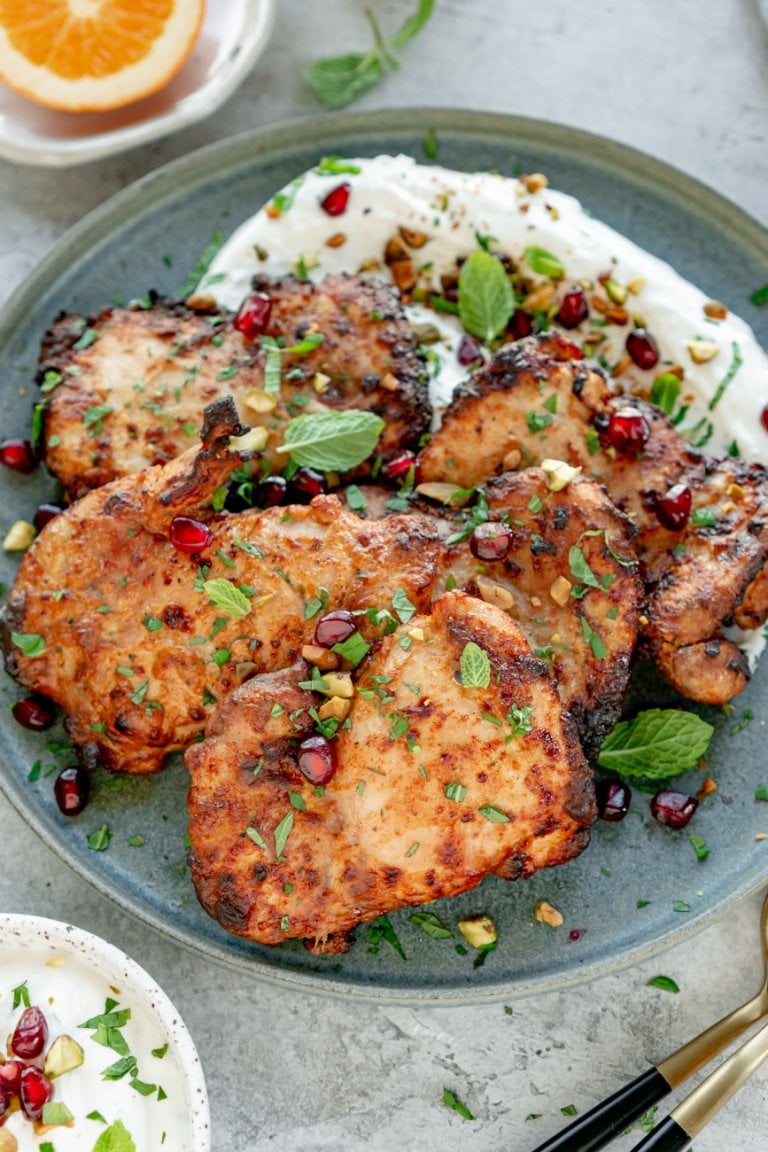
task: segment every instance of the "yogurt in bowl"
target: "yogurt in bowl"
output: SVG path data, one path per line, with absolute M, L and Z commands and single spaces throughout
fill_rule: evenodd
M 4 1041 L 0 1055 L 0 1152 L 36 1152 L 47 1147 L 58 1152 L 210 1152 L 210 1124 L 207 1094 L 200 1061 L 191 1038 L 175 1007 L 149 974 L 116 947 L 72 925 L 33 916 L 0 914 L 0 1035 Z

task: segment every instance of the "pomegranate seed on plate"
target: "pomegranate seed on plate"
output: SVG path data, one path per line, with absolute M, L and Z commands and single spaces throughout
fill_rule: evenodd
M 659 348 L 654 338 L 645 328 L 638 328 L 628 334 L 626 341 L 626 350 L 633 361 L 640 369 L 651 369 L 657 365 L 659 358 Z
M 35 450 L 29 441 L 20 439 L 8 439 L 0 443 L 0 462 L 7 468 L 26 474 L 30 474 L 35 471 L 38 465 L 38 459 Z
M 83 811 L 87 804 L 90 788 L 90 777 L 88 771 L 78 765 L 64 768 L 59 774 L 54 784 L 54 794 L 58 808 L 66 816 L 77 816 Z
M 55 721 L 55 707 L 52 701 L 41 695 L 33 694 L 16 701 L 12 708 L 12 714 L 17 723 L 32 731 L 44 731 L 51 727 Z
M 463 366 L 467 366 L 474 364 L 483 359 L 481 348 L 477 341 L 470 335 L 464 334 L 457 348 L 456 357 L 459 364 Z
M 337 768 L 335 748 L 332 743 L 322 736 L 318 735 L 307 738 L 299 744 L 298 766 L 301 772 L 308 781 L 315 785 L 325 785 L 333 776 Z
M 650 435 L 650 427 L 644 416 L 637 409 L 626 407 L 610 414 L 607 419 L 595 424 L 601 440 L 619 451 L 641 450 Z
M 23 1066 L 19 1061 L 11 1059 L 0 1065 L 0 1091 L 9 1099 L 14 1095 L 18 1096 L 20 1093 L 21 1081 L 21 1075 Z
M 22 1071 L 21 1076 L 20 1098 L 22 1110 L 27 1118 L 31 1120 L 39 1120 L 42 1114 L 44 1106 L 52 1099 L 54 1092 L 54 1086 L 47 1076 L 35 1066 L 28 1066 Z
M 600 818 L 609 822 L 617 822 L 623 820 L 628 811 L 631 800 L 631 789 L 620 780 L 614 777 L 605 777 L 598 781 L 596 787 L 597 811 Z
M 395 481 L 405 480 L 411 468 L 414 470 L 413 475 L 414 483 L 419 483 L 419 463 L 413 452 L 405 452 L 385 462 L 381 470 L 381 475 L 388 480 Z
M 575 286 L 566 293 L 561 303 L 560 308 L 555 318 L 560 325 L 567 329 L 573 329 L 586 320 L 589 314 L 589 308 L 585 293 L 581 287 Z
M 253 340 L 262 335 L 268 326 L 272 309 L 272 302 L 270 297 L 264 293 L 256 292 L 245 297 L 233 321 L 233 326 L 244 335 L 246 339 Z
M 11 1047 L 15 1056 L 25 1060 L 34 1059 L 43 1051 L 47 1038 L 47 1023 L 43 1014 L 38 1006 L 30 1006 L 25 1009 L 13 1032 L 11 1040 Z
M 274 507 L 283 504 L 286 500 L 288 485 L 284 477 L 280 476 L 268 476 L 259 484 L 257 492 L 257 497 L 259 504 L 265 507 Z
M 63 510 L 62 506 L 52 503 L 43 503 L 37 509 L 33 517 L 33 524 L 38 533 L 53 519 L 59 515 Z
M 761 423 L 764 429 L 768 432 L 768 404 L 763 409 L 760 417 Z
M 172 545 L 180 551 L 190 554 L 199 552 L 210 546 L 214 538 L 213 533 L 207 525 L 190 517 L 178 516 L 171 521 L 169 531 L 169 538 Z
M 290 482 L 294 491 L 302 496 L 309 496 L 310 498 L 327 493 L 328 485 L 325 476 L 317 470 L 307 467 L 301 467 L 293 476 Z
M 356 630 L 356 622 L 354 617 L 350 612 L 343 610 L 336 610 L 325 614 L 319 618 L 315 632 L 314 641 L 316 645 L 325 648 L 332 648 L 334 644 L 341 643 L 350 637 Z
M 511 534 L 507 526 L 500 522 L 487 522 L 477 525 L 473 531 L 469 541 L 470 550 L 476 558 L 485 561 L 497 561 L 502 560 L 508 555 L 511 545 Z
M 534 322 L 532 316 L 523 309 L 518 308 L 514 311 L 510 320 L 507 326 L 507 330 L 513 335 L 516 340 L 524 338 L 528 336 L 532 333 L 534 326 Z
M 349 202 L 351 191 L 351 185 L 347 182 L 342 182 L 330 191 L 320 203 L 320 206 L 324 212 L 330 216 L 335 217 L 342 215 L 346 210 Z
M 681 829 L 689 823 L 698 806 L 698 802 L 694 797 L 672 790 L 661 790 L 654 795 L 650 803 L 651 813 L 657 821 L 673 829 Z
M 670 530 L 675 531 L 682 529 L 686 524 L 690 514 L 692 502 L 692 495 L 691 490 L 687 485 L 678 484 L 670 488 L 665 495 L 657 498 L 654 507 L 657 518 L 662 526 Z

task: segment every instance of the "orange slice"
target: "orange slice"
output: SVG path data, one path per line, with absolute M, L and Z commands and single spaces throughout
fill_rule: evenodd
M 74 111 L 99 111 L 121 107 L 154 93 L 169 82 L 191 54 L 204 15 L 204 0 L 0 0 L 0 76 L 9 86 L 45 107 Z

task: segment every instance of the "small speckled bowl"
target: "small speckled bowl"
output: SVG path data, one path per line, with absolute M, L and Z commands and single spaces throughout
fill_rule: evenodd
M 189 1124 L 186 1132 L 174 1131 L 173 1148 L 191 1152 L 210 1152 L 211 1144 L 208 1096 L 199 1057 L 190 1035 L 173 1003 L 147 972 L 120 950 L 99 937 L 67 923 L 35 916 L 0 913 L 0 979 L 2 972 L 2 962 L 12 956 L 16 959 L 26 951 L 32 954 L 50 951 L 51 958 L 72 956 L 98 979 L 100 987 L 107 985 L 119 989 L 123 1007 L 143 1008 L 169 1044 L 165 1059 L 170 1058 L 175 1064 L 185 1095 L 180 1108 Z

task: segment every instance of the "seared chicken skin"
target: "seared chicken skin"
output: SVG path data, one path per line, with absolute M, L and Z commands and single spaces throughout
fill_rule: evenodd
M 416 447 L 431 418 L 424 364 L 396 294 L 386 285 L 356 276 L 334 275 L 317 286 L 290 276 L 256 285 L 271 303 L 262 337 L 281 345 L 279 393 L 264 391 L 269 354 L 259 335 L 250 340 L 234 326 L 232 314 L 196 312 L 184 304 L 153 300 L 151 305 L 109 309 L 90 319 L 63 313 L 44 337 L 38 379 L 49 394 L 44 423 L 44 461 L 73 499 L 118 477 L 173 459 L 195 443 L 204 408 L 219 396 L 233 395 L 245 425 L 265 425 L 270 432 L 265 457 L 281 472 L 287 457 L 277 452 L 287 421 L 304 412 L 354 408 L 370 409 L 385 420 L 377 451 L 386 458 Z
M 240 431 L 231 399 L 211 406 L 203 433 L 204 448 L 95 490 L 50 522 L 25 556 L 4 613 L 2 636 L 7 668 L 22 684 L 51 698 L 64 709 L 71 738 L 87 763 L 100 762 L 114 771 L 142 774 L 159 770 L 168 752 L 186 747 L 202 731 L 211 708 L 251 675 L 291 665 L 314 634 L 315 621 L 307 618 L 307 600 L 355 610 L 389 608 L 398 588 L 421 610 L 430 603 L 439 544 L 428 522 L 411 515 L 371 525 L 344 511 L 336 497 L 320 497 L 311 505 L 217 517 L 210 507 L 211 496 L 241 459 L 229 438 Z M 39 637 L 40 654 L 26 654 L 18 635 Z M 361 631 L 379 635 L 376 626 L 361 616 Z M 170 539 L 178 528 L 187 535 L 179 548 Z
M 672 685 L 687 698 L 711 704 L 725 703 L 744 687 L 750 673 L 743 653 L 722 631 L 730 623 L 758 626 L 768 614 L 768 470 L 731 458 L 719 461 L 694 450 L 663 412 L 639 398 L 612 396 L 603 378 L 583 363 L 580 350 L 557 334 L 506 346 L 457 391 L 440 428 L 420 456 L 422 479 L 472 487 L 501 472 L 554 458 L 576 465 L 605 485 L 610 498 L 637 526 L 635 544 L 646 586 L 646 602 L 641 622 L 643 643 Z M 679 488 L 687 489 L 690 512 L 677 522 Z
M 298 743 L 314 729 L 308 710 L 318 698 L 300 685 L 308 682 L 305 664 L 247 682 L 214 712 L 204 741 L 189 748 L 185 758 L 192 782 L 189 799 L 192 878 L 203 906 L 231 932 L 269 945 L 297 936 L 317 951 L 345 951 L 354 925 L 406 905 L 417 905 L 474 888 L 488 872 L 514 879 L 572 858 L 585 847 L 594 810 L 590 776 L 570 720 L 550 682 L 548 665 L 534 656 L 517 625 L 502 611 L 455 591 L 438 598 L 429 617 L 414 617 L 404 628 L 385 638 L 356 672 L 357 688 L 346 723 L 332 740 L 338 767 L 322 789 L 314 786 L 300 771 Z M 485 652 L 491 667 L 487 687 L 466 687 L 461 680 L 461 657 L 470 641 Z

